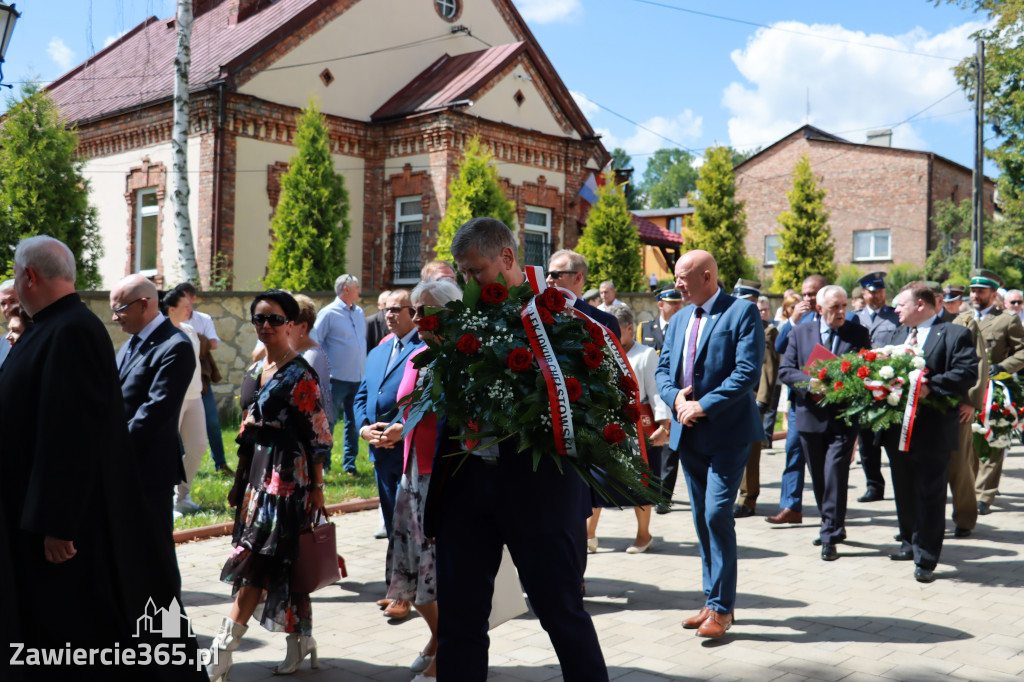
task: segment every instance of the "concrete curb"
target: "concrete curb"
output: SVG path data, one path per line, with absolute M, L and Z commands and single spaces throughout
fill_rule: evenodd
M 175 545 L 219 536 L 230 535 L 233 530 L 233 522 L 180 530 L 173 533 Z M 379 507 L 379 498 L 368 498 L 347 501 L 325 506 L 328 514 L 339 513 L 343 514 L 372 509 Z

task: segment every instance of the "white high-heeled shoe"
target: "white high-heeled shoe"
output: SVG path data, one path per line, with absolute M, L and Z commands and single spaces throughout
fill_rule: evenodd
M 292 633 L 287 636 L 287 652 L 286 659 L 273 671 L 274 675 L 285 675 L 294 673 L 306 656 L 310 655 L 311 668 L 318 669 L 317 643 L 313 637 Z
M 207 668 L 207 673 L 210 678 L 211 682 L 226 682 L 228 674 L 232 665 L 232 653 L 240 644 L 241 640 L 248 628 L 225 617 L 222 621 L 220 628 L 211 645 Z

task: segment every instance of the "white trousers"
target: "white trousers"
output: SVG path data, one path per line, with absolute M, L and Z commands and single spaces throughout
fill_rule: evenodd
M 207 448 L 207 439 L 204 408 L 201 397 L 185 399 L 179 419 L 179 432 L 185 451 L 183 462 L 187 481 L 178 484 L 176 491 L 176 501 L 183 501 L 190 492 L 190 484 L 197 472 Z

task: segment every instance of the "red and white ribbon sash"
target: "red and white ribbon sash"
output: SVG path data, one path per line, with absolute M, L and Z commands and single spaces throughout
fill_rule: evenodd
M 917 412 L 921 388 L 927 381 L 925 377 L 927 370 L 920 370 L 918 375 L 911 384 L 903 419 L 901 427 L 898 451 L 908 451 Z
M 982 411 L 982 427 L 985 429 L 983 434 L 986 440 L 991 440 L 992 436 L 993 420 L 999 415 L 993 415 L 993 406 L 995 403 L 995 387 L 998 386 L 1003 389 L 1002 394 L 1002 410 L 1010 412 L 1010 419 L 1012 427 L 1016 427 L 1019 423 L 1017 410 L 1013 407 L 1009 391 L 1003 382 L 989 381 L 987 385 L 984 401 L 984 408 Z

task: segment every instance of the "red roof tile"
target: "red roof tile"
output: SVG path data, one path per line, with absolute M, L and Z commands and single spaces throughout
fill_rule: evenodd
M 495 75 L 525 50 L 525 41 L 492 47 L 481 51 L 453 56 L 445 54 L 411 81 L 383 105 L 371 116 L 371 120 L 389 119 L 445 107 L 450 103 L 469 98 Z
M 667 246 L 674 246 L 681 245 L 683 241 L 682 236 L 669 231 L 650 221 L 631 212 L 631 222 L 637 229 L 641 243 L 645 244 Z M 580 202 L 580 214 L 577 222 L 585 226 L 592 206 L 584 200 Z
M 174 70 L 173 65 L 176 49 L 176 30 L 173 18 L 162 20 L 151 17 L 109 46 L 50 85 L 49 89 L 67 121 L 85 121 L 171 97 L 173 93 Z M 321 0 L 278 0 L 238 23 L 228 24 L 232 2 L 222 2 L 194 19 L 190 74 L 190 90 L 196 91 L 223 77 L 221 67 L 242 56 L 286 23 L 314 5 L 321 4 Z

